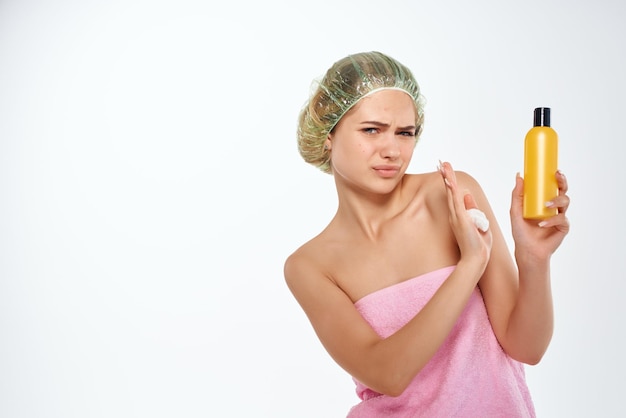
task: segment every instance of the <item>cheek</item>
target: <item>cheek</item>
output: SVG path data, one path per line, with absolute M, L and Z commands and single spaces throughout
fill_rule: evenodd
M 401 151 L 403 155 L 411 156 L 413 153 L 415 149 L 415 142 L 412 141 L 405 144 L 404 144 Z
M 342 170 L 351 170 L 361 165 L 370 157 L 373 152 L 372 147 L 370 147 L 365 143 L 354 143 L 348 147 L 338 146 L 333 148 L 331 159 L 336 169 Z
M 356 149 L 363 155 L 368 155 L 376 153 L 379 151 L 379 147 L 377 143 L 374 141 L 363 141 L 356 144 Z

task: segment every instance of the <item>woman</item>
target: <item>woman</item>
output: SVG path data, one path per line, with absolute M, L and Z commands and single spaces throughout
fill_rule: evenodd
M 525 380 L 523 364 L 538 364 L 549 344 L 553 329 L 553 311 L 550 280 L 550 258 L 570 229 L 565 213 L 569 204 L 566 179 L 559 171 L 556 175 L 560 195 L 545 204 L 558 208 L 558 215 L 539 222 L 522 219 L 523 180 L 518 174 L 513 191 L 510 212 L 515 250 L 514 261 L 481 186 L 468 174 L 454 171 L 449 163 L 443 163 L 435 173 L 406 174 L 423 122 L 423 100 L 410 69 L 390 57 L 375 51 L 348 56 L 332 65 L 299 116 L 298 147 L 304 160 L 334 176 L 338 198 L 337 212 L 326 228 L 288 257 L 283 270 L 289 288 L 308 317 L 320 341 L 334 360 L 354 378 L 360 402 L 347 415 L 352 417 L 413 416 L 510 417 L 536 415 Z M 477 210 L 485 215 L 490 227 L 479 229 L 470 214 Z

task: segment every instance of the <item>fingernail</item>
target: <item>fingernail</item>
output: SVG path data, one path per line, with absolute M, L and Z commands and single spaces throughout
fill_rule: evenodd
M 539 228 L 540 227 L 543 227 L 547 225 L 547 221 L 542 221 L 538 223 Z
M 444 182 L 449 188 L 451 185 L 447 178 L 444 178 Z
M 554 203 L 553 201 L 549 201 L 545 203 L 545 206 L 547 207 L 551 207 L 555 204 Z

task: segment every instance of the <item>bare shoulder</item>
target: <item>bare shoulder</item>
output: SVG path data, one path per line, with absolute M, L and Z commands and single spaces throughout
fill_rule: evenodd
M 470 174 L 464 171 L 455 171 L 457 182 L 461 190 L 465 190 L 471 194 L 477 202 L 481 210 L 491 212 L 487 198 L 482 187 L 476 178 Z
M 455 174 L 457 179 L 458 184 L 462 187 L 466 187 L 472 190 L 476 190 L 481 189 L 479 182 L 470 174 L 465 171 L 459 170 L 455 170 Z
M 289 288 L 294 295 L 299 300 L 299 293 L 306 293 L 308 288 L 312 286 L 317 286 L 320 282 L 327 281 L 327 275 L 325 272 L 325 268 L 321 261 L 320 251 L 323 251 L 322 238 L 318 235 L 302 245 L 286 258 L 284 265 L 284 278 Z
M 417 174 L 409 174 L 407 181 L 408 187 L 415 190 L 414 200 L 417 202 L 424 202 L 425 205 L 431 212 L 436 213 L 440 212 L 447 205 L 446 198 L 446 189 L 441 174 L 437 171 L 436 171 Z
M 416 201 L 422 201 L 434 221 L 443 220 L 448 223 L 448 211 L 447 190 L 442 177 L 437 170 L 432 172 L 417 174 L 412 174 L 407 180 L 408 185 L 413 183 L 416 190 Z M 454 170 L 456 179 L 460 189 L 472 194 L 477 201 L 484 205 L 487 201 L 481 186 L 474 176 L 465 171 L 459 170 Z
M 405 189 L 409 189 L 409 193 L 414 193 L 416 198 L 421 198 L 419 197 L 428 198 L 438 194 L 445 195 L 445 189 L 442 177 L 438 172 L 435 171 L 429 172 L 414 174 L 406 174 Z
M 441 174 L 437 171 L 415 174 L 406 174 L 405 189 L 413 190 L 418 194 L 437 199 L 445 198 L 446 190 Z M 460 188 L 465 188 L 472 192 L 481 190 L 480 184 L 472 175 L 465 171 L 459 170 L 454 170 Z
M 288 256 L 284 264 L 284 275 L 288 285 L 290 285 L 296 277 L 298 277 L 300 272 L 304 271 L 308 271 L 313 268 L 315 268 L 316 262 L 315 257 L 313 257 L 316 237 L 313 239 L 305 243 Z
M 429 172 L 413 174 L 406 174 L 406 183 L 408 187 L 422 189 L 427 192 L 432 192 L 434 190 L 439 191 L 445 194 L 445 189 L 442 176 L 438 171 Z M 459 170 L 454 170 L 458 181 L 460 185 L 465 185 L 473 187 L 477 186 L 480 187 L 477 180 L 472 175 L 465 171 Z

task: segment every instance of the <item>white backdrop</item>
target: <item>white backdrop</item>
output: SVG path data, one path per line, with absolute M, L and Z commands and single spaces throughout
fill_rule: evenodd
M 526 370 L 539 417 L 623 416 L 624 337 L 624 220 L 617 203 L 623 181 L 626 50 L 626 4 L 617 0 L 582 1 L 365 1 L 266 2 L 144 1 L 0 0 L 0 417 L 342 417 L 357 400 L 351 380 L 325 353 L 284 283 L 281 269 L 288 254 L 327 224 L 336 207 L 332 178 L 301 162 L 295 147 L 296 116 L 308 95 L 310 82 L 338 58 L 353 52 L 380 50 L 412 67 L 428 101 L 425 132 L 416 150 L 411 171 L 433 170 L 440 158 L 475 176 L 485 188 L 504 230 L 509 233 L 508 209 L 515 173 L 523 168 L 522 140 L 531 125 L 534 106 L 549 106 L 561 142 L 560 165 L 570 180 L 572 231 L 553 259 L 556 332 L 542 363 Z

